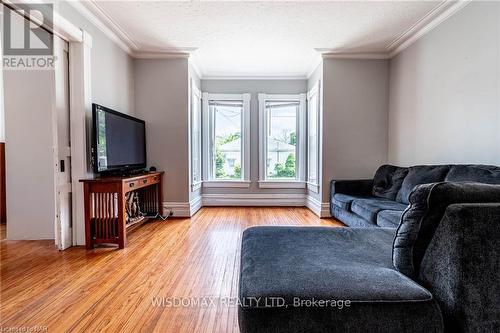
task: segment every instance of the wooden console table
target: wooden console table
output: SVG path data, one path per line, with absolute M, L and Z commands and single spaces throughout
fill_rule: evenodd
M 133 191 L 138 192 L 140 211 L 148 216 L 163 215 L 162 177 L 164 172 L 152 172 L 136 176 L 126 177 L 102 177 L 90 179 L 83 179 L 79 181 L 84 184 L 85 216 L 86 248 L 93 249 L 96 244 L 101 244 L 106 243 L 117 244 L 120 248 L 124 248 L 126 243 L 126 232 L 146 221 L 146 217 L 140 219 L 132 223 L 127 224 L 126 207 L 126 194 Z

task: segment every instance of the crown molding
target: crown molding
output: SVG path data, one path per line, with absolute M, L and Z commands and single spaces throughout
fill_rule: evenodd
M 221 74 L 219 75 L 204 75 L 200 78 L 203 80 L 307 80 L 307 75 L 258 75 L 260 74 L 252 75 L 245 75 Z
M 306 73 L 306 78 L 309 79 L 313 74 L 318 67 L 319 66 L 320 66 L 323 60 L 322 56 L 320 55 L 316 57 L 315 58 L 311 63 Z
M 385 52 L 349 52 L 339 51 L 334 49 L 330 49 L 316 48 L 315 50 L 320 53 L 322 58 L 325 59 L 333 58 L 334 59 L 389 59 L 389 54 Z
M 358 51 L 335 49 L 316 48 L 315 50 L 320 54 L 319 58 L 314 59 L 306 73 L 294 74 L 287 73 L 272 75 L 265 73 L 240 74 L 232 73 L 204 73 L 203 69 L 199 67 L 199 61 L 191 57 L 196 48 L 174 49 L 141 50 L 129 35 L 93 0 L 83 2 L 77 1 L 68 1 L 69 4 L 132 57 L 140 59 L 158 59 L 189 58 L 195 70 L 202 80 L 253 80 L 308 79 L 323 59 L 391 59 L 457 12 L 469 4 L 473 0 L 445 0 L 441 2 L 409 28 L 399 35 L 386 46 L 384 50 L 371 52 L 367 51 Z
M 67 3 L 71 6 L 111 40 L 119 46 L 122 50 L 131 55 L 138 49 L 138 46 L 119 25 L 114 22 L 95 1 L 91 0 L 89 1 L 68 1 Z
M 471 0 L 451 1 L 447 0 L 441 2 L 418 21 L 408 29 L 401 34 L 385 47 L 390 58 L 395 56 L 415 42 L 457 12 L 465 7 L 473 1 Z
M 134 52 L 130 55 L 134 58 L 139 59 L 186 59 L 190 58 L 191 53 L 187 52 L 177 51 L 168 52 L 170 51 L 167 51 L 163 52 Z

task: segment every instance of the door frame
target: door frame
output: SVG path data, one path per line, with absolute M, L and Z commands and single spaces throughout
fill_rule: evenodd
M 83 186 L 79 183 L 80 179 L 88 177 L 92 175 L 89 156 L 88 145 L 90 138 L 91 108 L 91 58 L 92 36 L 84 30 L 76 26 L 59 14 L 54 7 L 52 27 L 44 26 L 51 32 L 69 43 L 69 81 L 71 149 L 72 198 L 72 245 L 85 245 L 84 209 L 83 204 Z M 8 0 L 3 1 L 11 7 L 16 8 L 16 2 L 29 6 L 31 2 L 27 0 L 18 0 L 14 3 Z M 0 78 L 3 83 L 3 69 L 0 65 Z M 28 17 L 32 21 L 40 23 L 36 17 Z M 52 109 L 55 113 L 55 99 Z

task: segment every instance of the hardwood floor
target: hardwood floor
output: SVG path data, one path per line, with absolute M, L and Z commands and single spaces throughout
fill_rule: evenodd
M 59 253 L 52 241 L 0 241 L 1 251 L 1 284 L 0 327 L 47 327 L 48 332 L 84 331 L 129 332 L 238 332 L 237 307 L 224 305 L 181 307 L 155 306 L 152 301 L 168 297 L 237 297 L 241 234 L 246 227 L 261 225 L 342 226 L 340 222 L 333 219 L 319 219 L 306 208 L 224 208 L 215 207 L 201 209 L 192 219 L 172 219 L 148 223 L 130 234 L 128 245 L 123 251 L 112 248 L 103 248 L 87 251 L 82 247 L 75 247 Z

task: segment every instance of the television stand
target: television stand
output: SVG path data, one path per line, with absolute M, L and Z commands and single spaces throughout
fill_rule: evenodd
M 84 186 L 86 249 L 92 249 L 98 244 L 117 244 L 120 249 L 124 248 L 126 244 L 126 233 L 137 227 L 148 220 L 148 216 L 154 216 L 163 215 L 163 207 L 162 182 L 163 172 L 148 172 L 137 176 L 117 176 L 101 177 L 80 180 Z M 133 191 L 138 197 L 138 210 L 146 215 L 136 217 L 131 222 L 127 224 L 126 195 Z

